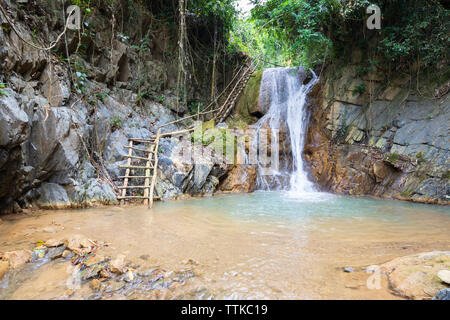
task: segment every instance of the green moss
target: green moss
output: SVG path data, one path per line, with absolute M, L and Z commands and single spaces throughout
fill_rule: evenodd
M 237 104 L 234 118 L 238 122 L 244 122 L 248 124 L 251 124 L 257 121 L 257 118 L 251 115 L 251 111 L 259 101 L 259 96 L 260 88 L 263 72 L 265 70 L 259 70 L 253 73 L 242 95 Z
M 414 193 L 414 190 L 408 189 L 403 190 L 400 194 L 403 197 L 407 198 L 411 197 Z
M 387 161 L 393 164 L 394 164 L 398 161 L 400 156 L 398 155 L 400 154 L 393 153 L 391 154 L 389 154 L 386 158 Z

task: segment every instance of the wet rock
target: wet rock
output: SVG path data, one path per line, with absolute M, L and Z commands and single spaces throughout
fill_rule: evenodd
M 59 258 L 63 256 L 64 251 L 66 251 L 66 247 L 63 245 L 62 245 L 58 247 L 53 247 L 48 249 L 47 256 L 47 257 L 51 259 L 51 260 Z
M 438 277 L 441 281 L 447 283 L 445 284 L 450 284 L 450 270 L 440 270 L 437 274 Z
M 87 280 L 98 276 L 101 271 L 105 268 L 104 266 L 99 264 L 95 264 L 81 271 L 80 272 L 80 276 L 82 280 Z
M 148 255 L 142 255 L 141 254 L 140 259 L 147 261 L 148 260 L 150 256 Z
M 130 282 L 134 281 L 135 277 L 135 274 L 133 270 L 132 269 L 128 269 L 127 273 L 126 271 L 126 276 L 125 281 Z
M 63 245 L 63 241 L 58 239 L 51 239 L 47 240 L 44 244 L 45 246 L 49 248 L 54 247 L 58 247 Z
M 227 176 L 220 185 L 219 188 L 220 191 L 241 193 L 239 192 L 253 192 L 255 189 L 256 183 L 256 174 L 257 172 L 256 167 L 248 165 L 241 165 L 237 164 L 239 165 L 234 166 L 230 173 L 229 172 Z
M 72 251 L 68 250 L 64 250 L 64 252 L 62 254 L 62 258 L 71 258 L 73 255 Z
M 107 261 L 107 257 L 104 256 L 100 254 L 97 254 L 90 257 L 86 260 L 85 260 L 84 264 L 87 266 L 89 266 L 100 263 Z
M 124 269 L 126 265 L 125 260 L 126 257 L 127 256 L 119 254 L 121 255 L 116 256 L 116 258 L 110 262 L 110 269 L 112 272 L 120 274 L 124 272 Z
M 65 246 L 72 251 L 78 254 L 82 254 L 89 253 L 91 252 L 93 247 L 93 243 L 89 241 L 90 240 L 82 235 L 75 235 L 65 240 L 64 241 Z
M 54 183 L 43 183 L 37 192 L 40 196 L 36 202 L 38 206 L 44 209 L 57 209 L 70 207 L 70 203 L 69 198 L 65 189 L 61 185 Z
M 398 258 L 391 261 L 380 266 L 381 271 L 385 271 L 394 290 L 407 297 L 413 299 L 429 299 L 435 296 L 441 289 L 445 289 L 446 285 L 440 281 L 436 274 L 450 264 L 450 251 L 434 251 Z
M 171 280 L 177 282 L 185 283 L 188 279 L 195 277 L 195 273 L 193 271 L 189 270 L 181 270 L 183 271 L 178 271 L 173 273 L 170 277 Z
M 443 289 L 438 292 L 438 294 L 431 300 L 450 300 L 450 289 L 446 288 L 448 289 Z
M 31 261 L 32 257 L 32 253 L 30 251 L 24 250 L 20 250 L 18 251 L 7 252 L 2 254 L 1 254 L 0 258 L 9 262 L 10 267 L 13 269 L 19 268 L 28 262 Z
M 96 290 L 100 290 L 102 286 L 102 282 L 101 281 L 97 279 L 94 279 L 90 281 L 89 285 L 91 289 Z
M 5 274 L 9 271 L 9 262 L 7 261 L 0 260 L 0 280 L 2 279 Z

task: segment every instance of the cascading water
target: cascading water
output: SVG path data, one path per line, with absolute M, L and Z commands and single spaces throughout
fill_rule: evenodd
M 315 192 L 313 184 L 308 178 L 304 168 L 302 153 L 304 147 L 308 118 L 306 108 L 306 97 L 312 87 L 318 80 L 317 76 L 313 73 L 313 77 L 306 85 L 302 82 L 307 78 L 303 68 L 272 68 L 264 71 L 262 78 L 259 100 L 262 108 L 266 113 L 255 125 L 258 133 L 263 129 L 270 129 L 272 139 L 274 139 L 274 131 L 279 130 L 281 137 L 284 132 L 290 135 L 284 139 L 280 139 L 281 141 L 290 139 L 290 149 L 292 156 L 292 162 L 287 161 L 285 165 L 278 170 L 270 173 L 272 174 L 262 174 L 264 168 L 258 164 L 257 188 L 261 190 L 288 190 L 290 195 L 297 197 L 306 196 Z

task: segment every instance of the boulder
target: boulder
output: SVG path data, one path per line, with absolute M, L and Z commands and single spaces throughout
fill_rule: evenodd
M 66 191 L 63 187 L 58 184 L 52 183 L 43 183 L 37 191 L 39 197 L 36 203 L 40 208 L 47 209 L 58 209 L 70 207 L 70 203 L 69 198 Z
M 388 276 L 390 282 L 394 290 L 411 299 L 419 300 L 422 299 L 430 299 L 435 296 L 441 289 L 445 289 L 446 285 L 441 282 L 437 275 L 439 270 L 441 270 L 450 264 L 450 251 L 434 251 L 398 258 L 391 261 L 380 266 L 381 271 L 385 272 Z
M 256 176 L 257 170 L 255 166 L 245 165 L 239 165 L 234 166 L 233 168 L 220 185 L 219 188 L 220 191 L 241 193 L 239 192 L 252 192 L 255 190 Z
M 1 259 L 5 261 L 5 260 L 9 262 L 9 266 L 13 269 L 16 269 L 22 266 L 28 262 L 31 261 L 32 257 L 32 253 L 30 251 L 26 250 L 18 250 L 20 251 L 15 251 L 3 253 L 0 257 Z
M 121 254 L 119 255 L 117 255 L 115 259 L 110 262 L 110 269 L 112 272 L 120 274 L 124 272 L 124 269 L 126 265 L 125 260 L 126 256 Z
M 52 247 L 58 247 L 62 245 L 63 245 L 63 241 L 62 240 L 54 239 L 51 239 L 47 240 L 44 244 L 45 246 L 49 248 Z
M 18 97 L 14 91 L 10 89 L 2 89 L 5 93 L 4 95 L 0 95 L 0 147 L 5 146 L 11 148 L 25 141 L 29 130 L 29 120 L 28 116 L 21 107 Z
M 93 244 L 89 239 L 82 235 L 74 235 L 64 240 L 64 245 L 69 249 L 74 252 L 78 254 L 84 253 L 88 253 L 92 251 Z
M 440 270 L 437 274 L 438 278 L 443 282 L 447 284 L 450 284 L 450 270 Z

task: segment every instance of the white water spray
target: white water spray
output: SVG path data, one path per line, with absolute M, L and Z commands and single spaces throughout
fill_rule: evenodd
M 267 128 L 287 131 L 289 133 L 292 156 L 292 170 L 283 169 L 270 175 L 261 175 L 261 166 L 259 166 L 259 173 L 257 179 L 257 188 L 264 190 L 288 190 L 290 195 L 297 197 L 302 197 L 309 196 L 315 192 L 313 183 L 309 181 L 304 166 L 302 154 L 305 142 L 308 119 L 306 107 L 306 101 L 307 95 L 318 79 L 313 72 L 313 77 L 307 84 L 303 84 L 306 74 L 302 68 L 272 68 L 264 71 L 262 79 L 259 99 L 262 109 L 267 112 L 256 124 L 256 129 Z

